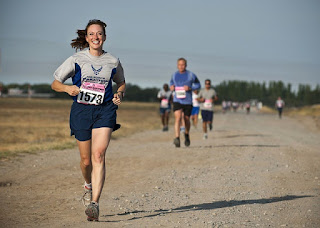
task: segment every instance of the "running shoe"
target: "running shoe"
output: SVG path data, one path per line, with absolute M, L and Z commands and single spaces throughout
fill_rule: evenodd
M 87 220 L 90 221 L 98 221 L 99 215 L 99 205 L 97 203 L 93 202 L 91 202 L 87 207 L 85 211 L 85 213 L 87 216 Z
M 176 137 L 178 138 L 175 138 L 173 143 L 174 143 L 176 147 L 180 147 L 180 138 Z
M 164 126 L 163 129 L 163 131 L 168 131 L 168 126 Z
M 206 133 L 203 135 L 203 139 L 205 140 L 209 137 L 208 136 Z
M 209 128 L 211 132 L 212 130 L 212 123 L 209 123 Z
M 92 189 L 90 189 L 85 186 L 84 187 L 84 194 L 82 198 L 82 202 L 85 207 L 87 207 L 90 203 L 92 200 Z
M 186 147 L 190 146 L 190 141 L 189 134 L 185 134 L 185 146 L 188 146 Z

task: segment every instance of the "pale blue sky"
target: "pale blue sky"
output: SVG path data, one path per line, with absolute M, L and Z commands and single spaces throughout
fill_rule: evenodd
M 70 45 L 71 40 L 76 37 L 76 29 L 84 29 L 88 20 L 96 18 L 107 22 L 107 41 L 104 46 L 105 50 L 120 58 L 125 70 L 127 81 L 144 87 L 149 86 L 161 87 L 163 83 L 169 81 L 172 73 L 176 70 L 176 58 L 185 57 L 188 61 L 188 69 L 194 72 L 202 82 L 209 77 L 215 84 L 225 80 L 249 80 L 258 81 L 281 80 L 292 83 L 295 87 L 299 83 L 320 84 L 320 0 L 274 0 L 258 1 L 254 0 L 198 1 L 176 0 L 153 1 L 149 0 L 97 1 L 72 0 L 68 1 L 25 0 L 1 0 L 0 5 L 0 38 L 1 62 L 0 81 L 7 83 L 17 82 L 22 83 L 50 83 L 53 79 L 52 75 L 55 69 L 68 57 L 74 53 Z

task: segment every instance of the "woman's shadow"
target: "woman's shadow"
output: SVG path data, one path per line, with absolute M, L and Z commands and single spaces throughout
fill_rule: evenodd
M 131 211 L 123 213 L 112 215 L 102 215 L 101 217 L 121 216 L 129 214 L 134 217 L 127 219 L 114 221 L 100 221 L 103 222 L 120 222 L 125 220 L 128 221 L 133 220 L 150 217 L 153 217 L 161 215 L 165 215 L 169 213 L 178 213 L 190 211 L 211 210 L 220 208 L 224 208 L 242 205 L 257 204 L 267 204 L 279 202 L 284 201 L 288 201 L 297 199 L 302 198 L 313 197 L 315 196 L 307 195 L 298 196 L 296 195 L 286 195 L 286 196 L 267 198 L 263 199 L 241 200 L 219 201 L 207 203 L 189 205 L 175 208 L 173 209 L 163 209 L 151 211 L 143 211 L 145 210 L 137 211 Z M 147 213 L 147 215 L 138 215 L 142 213 Z

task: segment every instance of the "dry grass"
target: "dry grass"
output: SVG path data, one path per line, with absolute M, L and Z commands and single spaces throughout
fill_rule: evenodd
M 287 114 L 292 115 L 306 116 L 319 117 L 320 115 L 320 104 L 316 104 L 318 105 L 307 106 L 299 108 L 292 108 L 287 111 Z
M 316 104 L 318 105 L 306 106 L 299 108 L 292 108 L 285 110 L 286 115 L 296 118 L 302 119 L 305 118 L 312 118 L 312 119 L 314 122 L 316 128 L 319 129 L 320 129 L 320 104 Z
M 69 120 L 70 109 L 72 102 L 71 100 L 39 99 L 11 98 L 2 98 L 0 101 L 0 116 L 1 120 L 0 125 L 0 159 L 5 159 L 23 153 L 35 153 L 39 151 L 54 149 L 62 149 L 71 148 L 76 146 L 76 142 L 74 138 L 70 137 Z M 135 132 L 159 127 L 160 121 L 158 117 L 158 104 L 142 103 L 128 103 L 124 102 L 120 107 L 118 111 L 118 122 L 123 126 L 120 130 L 114 133 L 113 138 L 126 136 Z

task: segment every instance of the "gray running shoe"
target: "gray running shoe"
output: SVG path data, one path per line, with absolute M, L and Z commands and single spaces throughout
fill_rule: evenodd
M 87 216 L 87 220 L 90 221 L 98 221 L 99 215 L 99 205 L 97 203 L 93 202 L 91 202 L 87 207 L 85 211 L 85 213 Z
M 89 188 L 84 187 L 84 194 L 82 198 L 82 202 L 85 207 L 87 207 L 90 203 L 92 200 L 92 189 L 87 189 Z
M 173 143 L 174 143 L 176 147 L 180 147 L 180 139 L 179 138 L 175 138 Z

